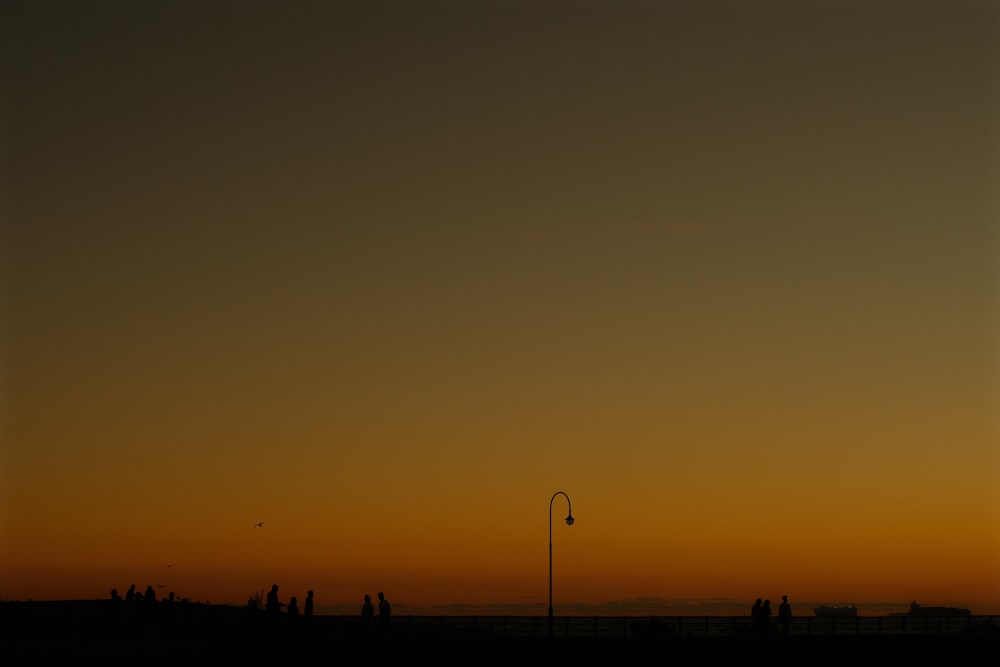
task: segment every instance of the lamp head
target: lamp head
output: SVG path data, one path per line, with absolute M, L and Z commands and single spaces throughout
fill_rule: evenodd
M 567 525 L 571 526 L 574 524 L 575 520 L 571 513 L 566 517 L 565 521 Z

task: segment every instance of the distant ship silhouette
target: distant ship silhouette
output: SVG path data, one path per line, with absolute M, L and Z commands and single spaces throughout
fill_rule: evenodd
M 963 608 L 942 606 L 922 606 L 915 601 L 910 604 L 910 609 L 906 612 L 891 613 L 889 616 L 897 617 L 902 616 L 928 616 L 935 617 L 958 616 L 971 616 L 971 610 L 967 608 Z
M 857 617 L 857 608 L 853 605 L 838 606 L 820 605 L 814 609 L 814 615 L 818 617 L 845 617 L 852 618 Z
M 939 606 L 922 606 L 913 600 L 908 611 L 891 613 L 887 616 L 894 617 L 940 617 L 971 616 L 971 610 L 966 608 Z M 816 617 L 856 618 L 858 614 L 857 609 L 854 605 L 820 605 L 813 610 Z

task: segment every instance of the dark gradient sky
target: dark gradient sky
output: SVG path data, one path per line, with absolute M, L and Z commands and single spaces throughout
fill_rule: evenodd
M 578 523 L 557 528 L 558 597 L 590 606 L 639 599 L 791 598 L 830 602 L 957 603 L 983 613 L 1000 611 L 1000 394 L 998 232 L 998 5 L 987 2 L 292 2 L 6 2 L 3 9 L 4 300 L 2 598 L 93 597 L 162 577 L 165 562 L 179 595 L 237 602 L 272 583 L 348 605 L 383 588 L 400 604 L 547 604 L 547 503 L 557 489 L 571 496 Z

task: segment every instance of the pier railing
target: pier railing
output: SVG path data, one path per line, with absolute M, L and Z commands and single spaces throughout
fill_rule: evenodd
M 749 616 L 555 616 L 552 634 L 565 637 L 600 636 L 663 636 L 678 635 L 719 636 L 752 635 L 754 631 Z M 986 615 L 954 616 L 920 616 L 890 615 L 884 616 L 830 617 L 803 616 L 793 618 L 789 625 L 788 634 L 801 636 L 864 635 L 930 635 L 976 633 L 1000 633 L 1000 616 Z M 401 616 L 393 620 L 393 632 L 404 633 L 409 630 L 419 634 L 436 624 L 443 632 L 475 635 L 512 636 L 542 636 L 548 633 L 547 616 Z M 766 634 L 780 635 L 783 629 L 772 619 Z M 344 619 L 348 626 L 352 619 Z

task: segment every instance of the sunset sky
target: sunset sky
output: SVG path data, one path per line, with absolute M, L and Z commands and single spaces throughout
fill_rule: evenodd
M 552 502 L 554 604 L 557 614 L 748 610 L 754 599 L 789 597 L 797 613 L 816 602 L 904 612 L 911 600 L 1000 614 L 1000 4 L 983 1 L 352 1 L 13 1 L 2 5 L 2 282 L 0 286 L 0 600 L 102 598 L 133 583 L 197 600 L 240 604 L 277 582 L 283 600 L 315 590 L 318 609 L 359 610 L 364 595 L 384 591 L 398 613 L 548 613 L 550 500 L 567 493 L 576 523 L 566 527 L 567 498 Z

